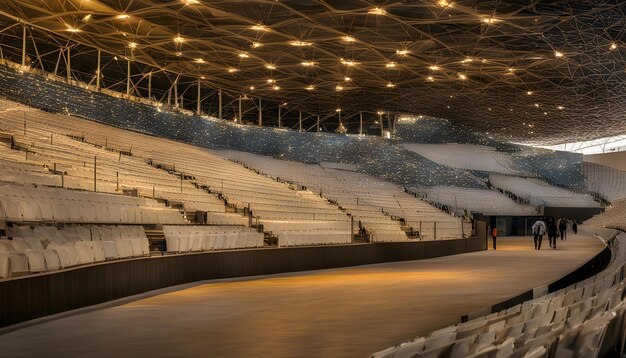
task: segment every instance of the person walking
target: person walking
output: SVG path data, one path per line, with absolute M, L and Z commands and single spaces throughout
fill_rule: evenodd
M 532 227 L 532 231 L 534 235 L 535 250 L 540 250 L 543 237 L 546 231 L 546 227 L 544 222 L 540 219 L 534 223 Z
M 566 219 L 562 218 L 559 220 L 559 224 L 558 228 L 560 233 L 561 240 L 563 240 L 567 237 L 565 237 L 566 233 L 566 222 L 565 224 Z
M 493 227 L 492 229 L 493 249 L 494 250 L 496 250 L 496 242 L 498 231 L 496 227 Z
M 556 248 L 557 234 L 557 226 L 554 220 L 550 219 L 548 223 L 547 232 L 550 246 L 554 249 Z
M 574 220 L 572 224 L 572 230 L 574 234 L 577 234 L 577 228 L 578 226 L 575 220 Z

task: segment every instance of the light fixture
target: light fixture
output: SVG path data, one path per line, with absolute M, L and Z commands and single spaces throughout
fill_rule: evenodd
M 368 10 L 369 15 L 370 14 L 379 15 L 385 15 L 386 13 L 386 11 L 382 8 L 378 7 L 374 7 L 374 8 Z
M 493 24 L 500 21 L 501 20 L 491 17 L 483 17 L 485 18 L 481 18 L 481 22 L 488 24 Z
M 82 31 L 78 28 L 73 27 L 69 25 L 66 25 L 67 27 L 66 31 L 70 32 L 75 33 L 81 32 Z
M 263 45 L 259 42 L 253 42 L 251 46 L 253 48 L 258 48 L 262 46 Z
M 345 76 L 344 79 L 344 81 L 348 82 L 352 81 L 352 78 L 347 76 Z
M 305 67 L 311 67 L 315 66 L 316 63 L 313 61 L 304 61 L 300 63 L 302 64 L 301 65 Z
M 561 105 L 560 105 L 556 107 L 560 110 L 563 110 L 565 107 Z
M 280 90 L 280 87 L 276 85 L 274 87 L 273 85 L 273 90 L 277 90 L 276 91 Z
M 377 111 L 377 114 L 380 116 L 385 114 L 385 112 L 383 111 Z
M 194 5 L 199 4 L 199 0 L 180 0 L 187 5 Z
M 269 28 L 266 26 L 261 24 L 257 24 L 255 25 L 250 27 L 251 30 L 260 31 L 269 31 Z
M 272 84 L 277 82 L 273 79 L 267 79 L 267 83 Z
M 116 15 L 116 19 L 122 20 L 126 20 L 126 19 L 130 18 L 130 15 L 126 14 L 121 14 L 117 16 Z
M 470 57 L 464 59 L 460 62 L 463 63 L 470 63 L 474 61 L 474 59 Z
M 308 85 L 310 86 L 305 87 L 306 90 L 311 91 L 315 89 L 316 88 L 312 85 Z
M 428 76 L 427 79 L 427 81 L 431 82 L 435 82 L 433 81 L 435 80 L 433 76 Z
M 410 51 L 406 49 L 401 49 L 403 50 L 396 50 L 396 54 L 403 56 L 404 56 L 410 53 Z
M 137 43 L 133 42 L 129 42 L 128 45 L 128 47 L 132 48 L 130 49 L 135 49 L 137 47 Z
M 179 43 L 179 44 L 184 42 L 184 38 L 180 36 L 180 34 L 177 35 L 177 36 L 173 38 L 173 40 L 175 43 Z
M 238 71 L 238 70 L 239 69 L 235 68 L 232 67 L 227 69 L 228 73 L 234 73 Z
M 619 46 L 615 43 L 611 43 L 610 48 L 609 46 L 609 50 L 611 50 L 612 51 L 617 49 L 618 47 Z
M 337 85 L 336 87 L 336 91 L 340 91 L 344 90 L 344 87 L 340 85 Z
M 353 60 L 352 60 L 341 58 L 340 61 L 343 64 L 350 67 L 357 65 L 358 63 Z
M 440 67 L 435 65 L 431 65 L 430 67 L 429 65 L 429 69 L 432 71 L 436 71 L 440 70 Z
M 537 109 L 538 108 L 540 107 L 539 103 L 535 103 L 534 105 Z
M 509 68 L 506 70 L 510 73 L 512 73 L 516 70 L 515 69 L 510 67 L 511 68 Z
M 468 79 L 466 78 L 468 77 L 464 74 L 461 73 L 458 75 L 459 79 L 464 80 Z
M 200 79 L 204 79 L 203 80 L 207 78 L 205 76 L 201 76 Z
M 396 67 L 396 63 L 394 62 L 389 62 L 384 66 L 387 68 L 394 68 Z
M 254 86 L 250 86 L 249 88 L 251 91 L 255 90 L 255 87 Z
M 265 65 L 266 69 L 273 70 L 275 70 L 277 67 L 273 64 L 269 63 Z
M 386 85 L 387 88 L 395 88 L 396 85 L 394 83 L 390 82 L 389 81 Z
M 343 111 L 342 110 L 341 108 L 338 108 L 334 111 L 339 112 Z
M 290 43 L 292 46 L 301 47 L 311 46 L 312 44 L 311 42 L 301 41 L 291 41 Z
M 195 60 L 194 58 L 194 62 L 201 64 L 205 63 L 204 59 L 200 58 L 196 58 Z
M 343 41 L 348 42 L 354 42 L 357 40 L 353 37 L 348 35 L 342 37 Z
M 526 93 L 527 95 L 531 95 L 535 92 L 531 91 L 527 91 Z
M 178 57 L 181 57 L 182 56 L 182 52 L 177 52 L 174 54 Z
M 82 19 L 82 21 L 87 22 L 91 19 L 92 14 L 89 14 L 85 15 Z
M 560 58 L 564 57 L 564 54 L 562 52 L 556 51 L 555 50 L 554 54 L 556 58 Z
M 238 55 L 238 57 L 243 58 L 249 58 L 250 56 L 246 53 L 244 52 L 240 52 Z
M 443 7 L 447 7 L 451 5 L 449 1 L 445 0 L 438 0 L 437 3 L 439 6 Z

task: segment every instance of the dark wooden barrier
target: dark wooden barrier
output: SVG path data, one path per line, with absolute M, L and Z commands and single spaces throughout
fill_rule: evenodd
M 289 248 L 273 248 L 196 253 L 180 255 L 173 255 L 117 261 L 80 267 L 63 271 L 0 281 L 0 328 L 44 316 L 101 303 L 166 287 L 204 280 L 332 268 L 397 261 L 424 259 L 485 250 L 485 239 L 473 239 L 365 244 Z

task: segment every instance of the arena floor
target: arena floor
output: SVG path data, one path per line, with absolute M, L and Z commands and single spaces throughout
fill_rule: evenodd
M 195 356 L 218 357 L 364 357 L 373 352 L 410 338 L 456 322 L 460 316 L 492 305 L 534 287 L 554 281 L 581 265 L 603 249 L 603 244 L 594 237 L 570 234 L 567 241 L 559 241 L 557 250 L 549 249 L 546 239 L 541 252 L 533 250 L 532 238 L 499 238 L 498 251 L 489 251 L 432 259 L 238 279 L 207 281 L 156 295 L 144 295 L 131 302 L 50 321 L 10 332 L 0 336 L 2 357 L 25 356 Z

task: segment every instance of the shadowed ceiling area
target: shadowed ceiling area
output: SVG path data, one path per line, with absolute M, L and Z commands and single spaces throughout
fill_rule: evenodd
M 419 114 L 449 119 L 477 130 L 516 141 L 552 144 L 618 135 L 625 133 L 626 73 L 624 69 L 626 6 L 622 1 L 402 1 L 220 0 L 134 0 L 8 0 L 0 2 L 3 50 L 16 52 L 22 41 L 17 19 L 31 26 L 31 33 L 52 32 L 41 45 L 41 58 L 55 47 L 76 43 L 79 61 L 72 60 L 75 68 L 93 74 L 97 59 L 92 48 L 99 48 L 111 55 L 131 60 L 138 73 L 149 67 L 183 77 L 189 84 L 200 79 L 209 87 L 265 100 L 276 105 L 283 102 L 312 114 L 333 113 L 339 107 L 346 118 L 360 111 L 373 113 L 365 119 L 373 124 L 379 111 L 401 114 Z M 124 82 L 126 65 L 109 66 L 107 76 Z M 46 63 L 53 63 L 58 57 L 54 53 Z M 354 116 L 346 125 L 355 124 Z M 187 95 L 194 99 L 193 89 Z

